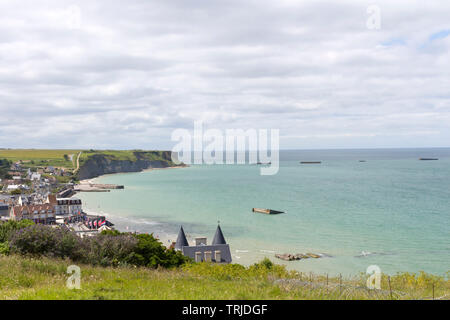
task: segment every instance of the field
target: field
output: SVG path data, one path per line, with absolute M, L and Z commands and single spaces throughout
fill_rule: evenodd
M 113 160 L 118 160 L 125 161 L 123 160 L 133 161 L 137 161 L 136 152 L 138 152 L 141 158 L 147 160 L 159 160 L 163 159 L 163 151 L 154 151 L 132 150 L 86 150 L 81 153 L 80 159 L 80 166 L 90 157 L 94 155 L 101 155 Z
M 80 157 L 80 164 L 85 162 L 90 156 L 95 155 L 103 155 L 107 157 L 113 158 L 117 160 L 125 160 L 136 161 L 136 158 L 132 150 L 85 150 Z
M 7 159 L 15 162 L 19 161 L 23 161 L 23 166 L 28 167 L 35 167 L 37 166 L 42 167 L 49 166 L 69 168 L 74 168 L 76 158 L 80 150 L 49 150 L 27 149 L 0 149 L 0 159 Z M 66 154 L 69 158 L 67 161 L 64 157 Z M 71 155 L 73 155 L 73 161 L 69 160 Z
M 303 281 L 296 275 L 290 274 L 276 266 L 272 271 L 256 268 L 250 270 L 238 265 L 216 266 L 205 264 L 196 264 L 187 266 L 181 269 L 171 270 L 124 267 L 116 268 L 105 268 L 80 265 L 81 271 L 81 290 L 71 290 L 66 287 L 67 275 L 67 267 L 72 264 L 70 261 L 56 260 L 45 258 L 34 259 L 17 256 L 0 256 L 0 299 L 176 299 L 223 299 L 227 300 L 242 299 L 393 299 L 433 299 L 433 293 L 436 299 L 448 299 L 450 292 L 450 281 L 424 274 L 418 275 L 402 274 L 391 278 L 392 292 L 388 288 L 387 279 L 384 275 L 382 282 L 382 290 L 368 290 L 365 286 L 366 278 L 361 276 L 354 279 L 342 279 L 330 278 L 327 285 L 326 278 L 312 275 L 303 275 Z
M 62 149 L 58 150 L 22 149 L 0 149 L 0 159 L 5 159 L 13 161 L 13 162 L 22 161 L 24 167 L 45 167 L 47 166 L 62 167 L 70 169 L 76 169 L 77 165 L 77 158 L 80 152 L 82 152 L 80 158 L 80 167 L 90 157 L 94 155 L 102 155 L 111 159 L 118 160 L 123 160 L 136 161 L 137 159 L 135 153 L 136 150 L 66 150 Z M 142 157 L 149 160 L 160 160 L 162 156 L 162 152 L 158 151 L 140 151 Z M 65 154 L 68 158 L 64 158 Z

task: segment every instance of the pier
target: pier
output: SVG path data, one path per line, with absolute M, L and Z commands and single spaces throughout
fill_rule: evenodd
M 79 192 L 110 192 L 110 190 L 114 190 L 115 189 L 120 190 L 124 189 L 124 185 L 104 184 L 84 183 L 80 183 L 82 184 L 77 185 L 74 187 L 74 191 Z

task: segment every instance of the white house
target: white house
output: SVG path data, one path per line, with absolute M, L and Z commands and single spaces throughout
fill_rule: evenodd
M 18 185 L 11 184 L 13 185 L 8 185 L 7 187 L 7 191 L 13 191 L 18 189 L 21 187 Z
M 32 181 L 40 181 L 41 177 L 41 174 L 37 173 L 32 173 L 31 178 Z
M 73 198 L 58 198 L 57 199 L 55 195 L 49 195 L 47 199 L 47 203 L 49 203 L 54 206 L 56 215 L 66 215 L 68 216 L 80 214 L 82 211 L 82 203 L 81 199 Z

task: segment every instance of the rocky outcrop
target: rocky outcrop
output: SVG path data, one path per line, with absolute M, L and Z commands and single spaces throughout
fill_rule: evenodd
M 136 160 L 122 160 L 102 154 L 95 154 L 90 156 L 80 167 L 78 174 L 78 178 L 81 180 L 94 178 L 105 174 L 109 174 L 131 172 L 139 172 L 146 169 L 153 168 L 164 168 L 174 166 L 171 160 L 170 152 L 162 152 L 158 154 L 159 160 L 150 160 L 156 156 L 149 157 L 148 153 L 144 153 L 135 152 Z
M 324 256 L 320 254 L 308 253 L 304 254 L 302 253 L 298 253 L 296 254 L 275 254 L 275 257 L 282 260 L 289 261 L 299 260 L 311 258 L 320 258 Z

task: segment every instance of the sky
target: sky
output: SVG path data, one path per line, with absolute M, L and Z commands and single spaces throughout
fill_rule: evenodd
M 203 121 L 205 127 L 213 129 L 280 129 L 280 148 L 292 149 L 431 147 L 450 147 L 450 1 L 347 1 L 244 0 L 212 1 L 203 0 L 51 1 L 0 0 L 0 148 L 170 149 L 177 143 L 170 140 L 172 132 L 180 128 L 193 130 L 194 121 Z

